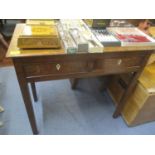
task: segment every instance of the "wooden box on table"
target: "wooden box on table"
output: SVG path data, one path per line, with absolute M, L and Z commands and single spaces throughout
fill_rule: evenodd
M 60 48 L 61 46 L 59 34 L 56 26 L 49 26 L 35 25 L 31 26 L 29 25 L 25 25 L 22 32 L 19 36 L 18 40 L 17 45 L 19 48 L 28 49 L 33 48 L 31 49 L 40 48 L 40 49 L 47 48 Z

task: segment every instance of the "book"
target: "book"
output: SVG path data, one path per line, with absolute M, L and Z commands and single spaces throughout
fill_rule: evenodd
M 83 22 L 82 28 L 81 31 L 84 37 L 88 42 L 89 48 L 89 52 L 92 53 L 102 53 L 104 48 L 104 46 L 100 43 L 96 37 L 92 32 L 90 28 Z
M 60 36 L 65 48 L 64 48 L 66 52 L 66 53 L 71 54 L 76 53 L 78 51 L 77 46 L 70 34 L 69 35 L 68 31 L 64 31 L 61 24 L 58 24 L 58 28 Z
M 86 52 L 95 53 L 99 53 L 103 52 L 103 46 L 97 39 L 91 31 L 90 29 L 83 20 L 77 19 L 78 20 L 73 19 L 73 20 L 66 19 L 62 19 L 61 18 L 60 23 L 62 27 L 63 31 L 70 33 L 70 34 L 74 40 L 77 45 L 79 53 L 80 52 Z
M 70 29 L 69 32 L 76 44 L 78 48 L 78 52 L 88 52 L 89 47 L 88 42 L 84 37 L 80 31 L 76 28 L 72 29 Z
M 98 40 L 106 47 L 121 46 L 121 42 L 113 35 L 110 33 L 105 29 L 92 29 L 92 31 Z
M 121 45 L 124 46 L 146 46 L 150 45 L 151 46 L 155 46 L 155 40 L 151 37 L 138 29 L 139 28 L 131 27 L 111 27 L 106 29 L 108 30 L 108 31 L 114 35 L 117 39 L 121 41 Z
M 109 27 L 110 23 L 111 20 L 109 19 L 84 19 L 84 21 L 89 27 L 98 29 L 102 29 L 108 27 Z
M 56 25 L 55 21 L 54 20 L 44 19 L 27 19 L 26 22 L 27 25 L 39 25 L 52 26 Z

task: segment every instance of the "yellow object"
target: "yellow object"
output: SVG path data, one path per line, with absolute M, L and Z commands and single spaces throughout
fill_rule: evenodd
M 145 68 L 139 79 L 139 82 L 146 88 L 149 93 L 155 93 L 155 61 L 154 63 L 149 65 L 146 67 Z
M 56 25 L 55 21 L 54 20 L 44 19 L 28 19 L 27 21 L 26 19 L 26 24 L 29 25 L 41 25 L 52 26 Z
M 21 35 L 23 31 L 26 24 L 17 24 L 15 29 L 14 32 L 13 36 L 10 43 L 6 56 L 9 57 L 20 57 L 35 56 L 40 56 L 44 55 L 48 56 L 57 54 L 61 54 L 60 55 L 65 53 L 65 51 L 63 47 L 63 45 L 61 45 L 61 48 L 54 49 L 50 48 L 49 49 L 45 48 L 40 50 L 32 48 L 33 49 L 21 49 L 17 47 L 17 44 L 19 36 Z
M 35 25 L 31 26 L 29 25 L 25 25 L 23 30 L 21 34 L 20 34 L 18 39 L 17 46 L 20 48 L 60 48 L 60 40 L 58 32 L 56 26 L 47 26 Z
M 122 114 L 124 118 L 129 125 L 135 125 L 155 120 L 155 103 L 154 105 L 155 97 L 155 63 L 152 64 L 147 66 L 144 70 L 140 77 L 136 87 L 131 96 L 127 102 L 127 104 L 124 109 Z
M 147 65 L 151 65 L 149 64 L 155 63 L 155 54 L 152 54 L 149 59 L 147 63 Z
M 151 121 L 155 121 L 155 77 L 155 63 L 154 63 L 150 65 L 146 66 L 138 81 L 136 87 L 127 101 L 127 103 L 124 108 L 122 112 L 122 115 L 124 119 L 129 126 L 133 126 Z M 121 97 L 124 92 L 124 90 L 120 82 L 120 79 L 123 79 L 123 81 L 125 81 L 123 78 L 119 76 L 115 76 L 111 81 L 110 85 L 109 86 L 109 92 L 116 104 L 120 101 Z M 126 77 L 125 79 L 128 81 Z
M 155 38 L 155 27 L 151 27 L 149 28 L 149 32 L 153 38 L 154 36 Z
M 18 50 L 14 51 L 11 51 L 12 56 L 13 55 L 17 55 L 20 54 L 20 51 Z
M 149 29 L 149 33 L 154 39 L 155 37 L 155 27 L 150 27 Z M 149 57 L 148 65 L 154 63 L 155 61 L 155 54 L 152 54 L 150 58 Z
M 58 34 L 56 28 L 57 27 L 51 26 L 53 27 L 47 26 L 36 25 L 34 26 L 25 26 L 25 27 L 22 34 L 20 35 L 23 36 L 28 37 L 29 36 L 33 37 L 38 36 L 45 36 L 43 37 L 48 36 L 52 36 L 50 35 L 55 36 L 59 35 Z
M 84 19 L 85 23 L 90 27 L 92 27 L 93 23 L 93 19 Z

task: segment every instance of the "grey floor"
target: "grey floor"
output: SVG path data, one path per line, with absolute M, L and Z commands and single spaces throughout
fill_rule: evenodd
M 106 134 L 111 135 L 115 134 L 119 135 L 126 134 L 155 134 L 155 122 L 145 124 L 134 127 L 128 127 L 122 118 L 114 119 L 112 118 L 112 114 L 114 111 L 114 106 L 111 99 L 107 93 L 102 93 L 97 90 L 100 84 L 99 80 L 95 79 L 87 79 L 81 80 L 77 88 L 77 90 L 73 91 L 70 88 L 70 84 L 68 80 L 64 80 L 43 82 L 37 83 L 37 89 L 39 98 L 38 102 L 34 103 L 35 110 L 37 118 L 38 126 L 40 130 L 40 134 L 65 135 L 69 135 L 73 134 L 78 135 L 82 134 L 83 135 L 93 134 L 97 135 L 100 134 L 104 135 Z M 5 112 L 0 113 L 0 121 L 3 121 L 4 126 L 0 128 L 0 134 L 11 134 L 18 135 L 22 134 L 26 135 L 32 133 L 21 95 L 15 72 L 13 67 L 6 67 L 0 69 L 0 104 L 5 108 Z

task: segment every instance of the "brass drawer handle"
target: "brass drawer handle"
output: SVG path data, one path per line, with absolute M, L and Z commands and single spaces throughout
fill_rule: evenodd
M 122 63 L 122 59 L 120 59 L 117 61 L 117 65 L 121 65 Z
M 56 69 L 59 71 L 61 67 L 61 65 L 60 64 L 56 64 Z

